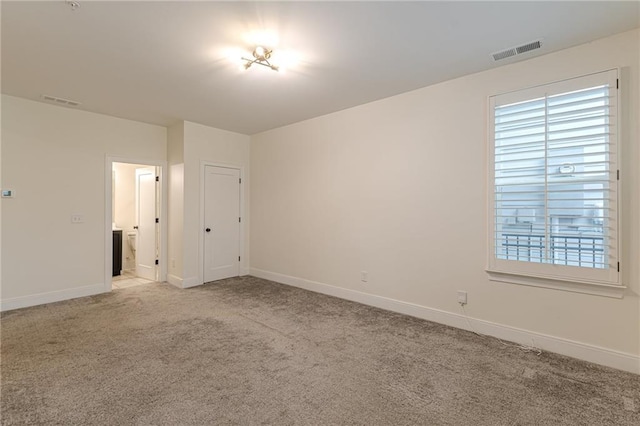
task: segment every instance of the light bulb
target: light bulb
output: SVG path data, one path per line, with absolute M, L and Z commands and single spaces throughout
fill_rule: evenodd
M 257 46 L 254 52 L 254 56 L 255 56 L 258 58 L 264 58 L 265 53 L 265 49 L 261 46 Z

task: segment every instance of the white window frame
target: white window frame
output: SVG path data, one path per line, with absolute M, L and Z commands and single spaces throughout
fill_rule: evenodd
M 618 70 L 615 69 L 489 97 L 488 114 L 487 162 L 488 166 L 487 196 L 488 222 L 487 234 L 488 248 L 487 272 L 490 280 L 599 295 L 611 297 L 622 297 L 625 288 L 622 284 L 619 264 L 620 254 L 619 249 L 621 232 L 620 218 L 619 145 L 619 131 L 620 115 L 618 87 Z M 614 109 L 610 126 L 611 132 L 609 141 L 610 155 L 610 191 L 615 193 L 611 217 L 616 223 L 616 228 L 609 238 L 612 243 L 609 247 L 609 268 L 593 268 L 501 259 L 496 255 L 495 186 L 495 107 L 598 86 L 609 83 L 612 98 L 609 107 Z

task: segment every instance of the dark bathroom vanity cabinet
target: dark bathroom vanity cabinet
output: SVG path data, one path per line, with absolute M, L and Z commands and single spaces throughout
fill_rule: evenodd
M 112 266 L 112 276 L 118 276 L 121 274 L 122 266 L 122 230 L 113 230 L 113 247 Z

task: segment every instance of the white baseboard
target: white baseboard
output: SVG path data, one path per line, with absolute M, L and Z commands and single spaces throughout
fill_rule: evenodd
M 167 282 L 179 288 L 187 288 L 196 286 L 200 284 L 198 277 L 182 278 L 171 274 L 167 274 Z
M 583 343 L 473 318 L 466 319 L 463 315 L 357 291 L 259 269 L 251 268 L 251 275 L 261 278 L 356 302 L 466 330 L 473 331 L 528 346 L 534 346 L 543 350 L 560 354 L 633 373 L 640 374 L 640 356 L 608 349 Z
M 184 279 L 168 273 L 167 278 L 167 282 L 179 288 L 188 288 L 196 286 L 203 284 L 198 277 L 193 277 Z M 240 270 L 240 276 L 250 275 L 250 269 L 244 268 Z
M 183 279 L 177 276 L 171 274 L 167 274 L 167 282 L 170 284 L 175 286 L 182 289 Z
M 92 285 L 56 291 L 43 293 L 32 295 L 6 299 L 2 299 L 0 302 L 0 310 L 5 311 L 56 302 L 81 297 L 89 296 L 106 292 L 105 291 L 105 284 L 102 283 Z
M 188 278 L 184 278 L 182 281 L 182 288 L 188 288 L 203 284 L 198 277 L 190 277 Z

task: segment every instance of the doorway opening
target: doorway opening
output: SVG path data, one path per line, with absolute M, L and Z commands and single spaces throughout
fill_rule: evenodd
M 165 252 L 163 218 L 164 206 L 162 165 L 111 158 L 107 160 L 107 169 L 110 173 L 110 183 L 107 187 L 107 210 L 105 215 L 108 227 L 105 273 L 105 291 L 164 281 L 167 269 L 161 267 Z

